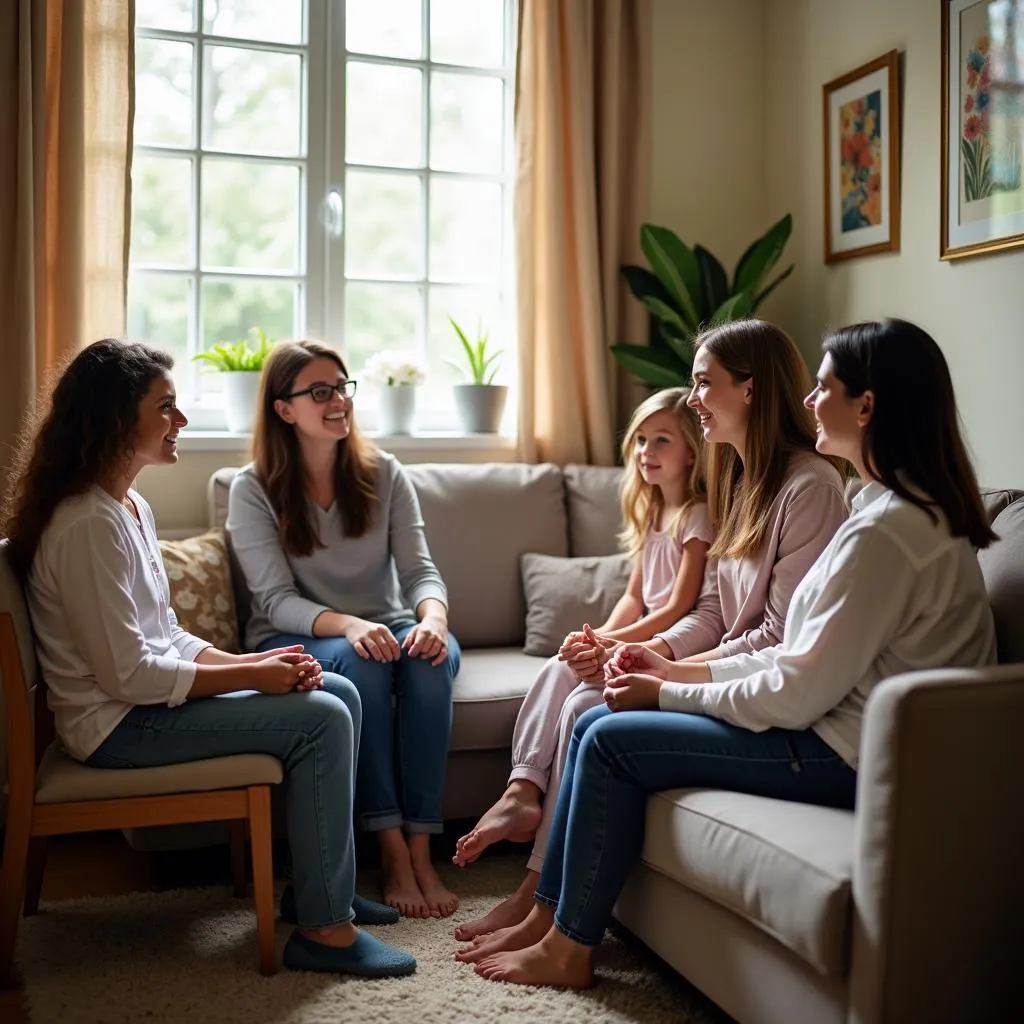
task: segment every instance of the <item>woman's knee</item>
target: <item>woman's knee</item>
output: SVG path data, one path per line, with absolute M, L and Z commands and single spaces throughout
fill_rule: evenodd
M 351 749 L 355 741 L 358 724 L 358 714 L 354 715 L 346 701 L 325 688 L 301 694 L 287 695 L 279 699 L 287 700 L 291 697 L 298 697 L 301 701 L 301 707 L 296 717 L 301 716 L 303 726 L 311 736 L 320 738 L 332 744 L 338 744 Z
M 323 690 L 341 700 L 348 709 L 353 720 L 357 725 L 361 719 L 362 705 L 359 691 L 351 680 L 337 673 L 325 671 L 323 677 Z
M 583 713 L 578 719 L 573 729 L 572 743 L 577 746 L 581 743 L 595 724 L 610 714 L 609 708 L 603 704 L 593 707 Z

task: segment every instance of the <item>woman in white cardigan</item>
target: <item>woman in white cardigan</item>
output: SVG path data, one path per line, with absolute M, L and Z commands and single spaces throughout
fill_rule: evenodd
M 798 586 L 789 607 L 781 645 L 706 663 L 675 664 L 639 645 L 626 646 L 609 662 L 604 707 L 591 709 L 576 724 L 561 787 L 548 852 L 530 914 L 522 924 L 479 941 L 472 957 L 478 972 L 489 979 L 583 988 L 592 981 L 591 958 L 643 843 L 646 800 L 649 793 L 673 787 L 710 787 L 829 806 L 853 808 L 863 708 L 875 685 L 896 673 L 945 666 L 981 666 L 995 662 L 994 626 L 975 551 L 994 540 L 960 433 L 951 377 L 939 347 L 924 331 L 903 321 L 850 326 L 827 337 L 815 388 L 806 400 L 817 418 L 819 451 L 849 459 L 864 482 L 849 518 Z

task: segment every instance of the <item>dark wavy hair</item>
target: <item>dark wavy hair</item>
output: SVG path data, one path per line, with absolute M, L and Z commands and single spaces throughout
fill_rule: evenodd
M 2 522 L 9 540 L 9 557 L 12 567 L 23 579 L 27 577 L 42 536 L 60 502 L 81 493 L 131 460 L 141 404 L 154 380 L 170 371 L 174 361 L 169 355 L 144 344 L 106 338 L 89 345 L 70 360 L 60 372 L 48 401 L 41 400 L 37 414 L 29 419 L 18 442 L 12 466 L 12 488 L 4 498 Z
M 990 527 L 966 445 L 963 440 L 952 380 L 945 358 L 935 340 L 919 326 L 896 318 L 847 326 L 827 335 L 822 349 L 831 356 L 834 376 L 844 385 L 846 396 L 856 398 L 871 390 L 874 397 L 872 416 L 862 439 L 862 460 L 869 473 L 885 486 L 927 512 L 937 522 L 936 507 L 944 514 L 953 536 L 966 536 L 976 548 L 986 548 L 996 537 Z

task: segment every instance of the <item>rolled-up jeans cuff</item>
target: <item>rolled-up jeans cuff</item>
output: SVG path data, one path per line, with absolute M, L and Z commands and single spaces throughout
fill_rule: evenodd
M 566 927 L 555 916 L 554 927 L 562 934 L 571 940 L 581 945 L 593 948 L 599 946 L 603 938 L 603 933 L 600 938 L 594 940 Z
M 396 828 L 402 828 L 404 820 L 400 812 L 367 813 L 361 816 L 361 823 L 364 830 L 368 832 L 376 832 Z
M 536 889 L 533 897 L 536 902 L 555 910 L 557 907 L 559 902 L 558 898 L 549 897 L 541 893 L 539 889 Z
M 515 765 L 509 777 L 509 783 L 516 780 L 523 780 L 528 781 L 536 785 L 542 793 L 546 792 L 550 779 L 550 773 L 527 765 Z
M 439 834 L 443 832 L 443 822 L 439 820 L 433 820 L 417 821 L 406 819 L 403 824 L 406 832 L 412 834 Z

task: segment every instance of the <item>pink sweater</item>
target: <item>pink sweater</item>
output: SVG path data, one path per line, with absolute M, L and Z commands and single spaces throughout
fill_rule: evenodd
M 704 584 L 693 611 L 658 636 L 670 646 L 672 655 L 676 660 L 714 649 L 722 657 L 748 653 L 781 643 L 786 616 L 793 592 L 848 515 L 840 475 L 827 461 L 811 452 L 793 455 L 788 472 L 771 507 L 771 524 L 759 555 L 742 559 L 728 558 L 708 562 Z

